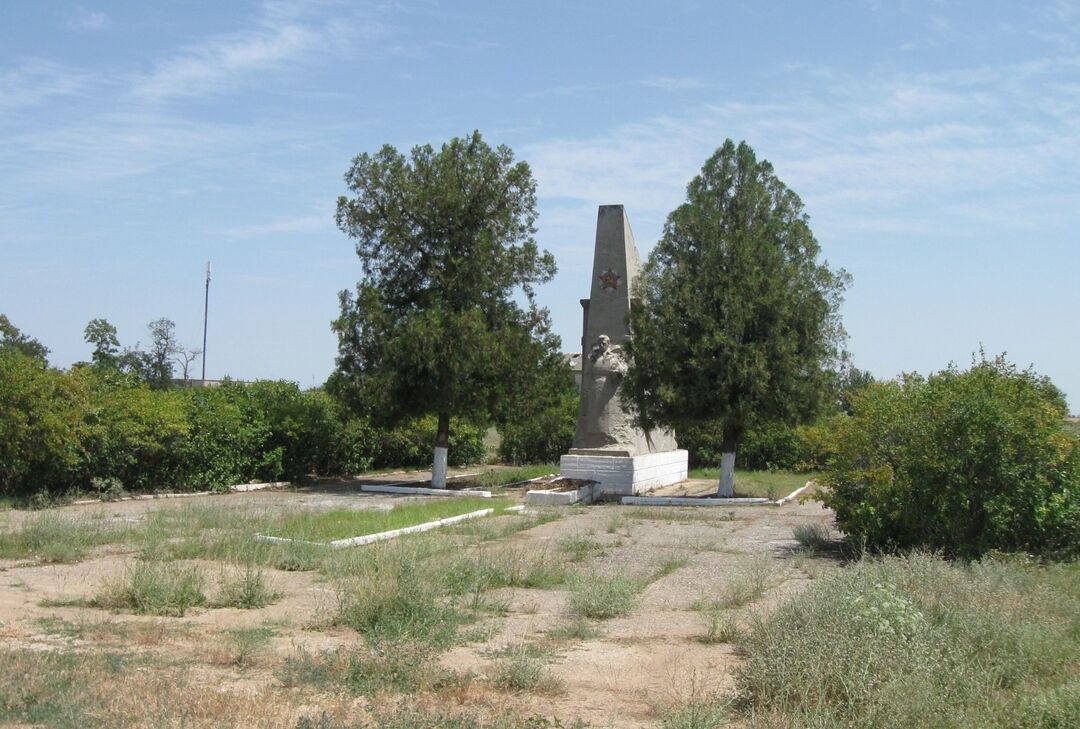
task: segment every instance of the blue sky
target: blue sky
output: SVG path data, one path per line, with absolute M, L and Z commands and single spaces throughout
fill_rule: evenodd
M 480 130 L 489 142 L 506 144 L 533 167 L 540 193 L 539 242 L 557 256 L 560 275 L 538 291 L 568 351 L 578 346 L 581 298 L 587 294 L 597 204 L 625 203 L 643 256 L 703 162 L 726 137 L 747 141 L 803 199 L 826 258 L 855 277 L 842 311 L 855 364 L 881 377 L 967 364 L 980 346 L 1052 377 L 1080 411 L 1080 2 L 682 2 L 276 2 L 4 2 L 0 18 L 0 312 L 51 348 L 59 367 L 90 357 L 81 332 L 89 318 L 105 317 L 118 327 L 123 345 L 147 341 L 145 323 L 162 316 L 173 319 L 185 344 L 200 345 L 204 262 L 213 260 L 207 375 L 322 382 L 333 367 L 338 290 L 353 287 L 360 273 L 352 242 L 335 228 L 332 211 L 351 157 L 387 143 L 406 148 Z

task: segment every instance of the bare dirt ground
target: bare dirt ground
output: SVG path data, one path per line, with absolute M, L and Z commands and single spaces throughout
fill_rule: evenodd
M 572 567 L 599 573 L 652 574 L 666 559 L 677 567 L 647 585 L 629 615 L 594 623 L 600 631 L 597 637 L 553 641 L 549 633 L 572 622 L 568 607 L 569 589 L 500 589 L 490 597 L 506 605 L 501 615 L 490 617 L 483 640 L 453 647 L 439 658 L 443 668 L 481 678 L 455 699 L 467 704 L 477 692 L 495 692 L 483 679 L 492 675 L 498 652 L 545 645 L 544 662 L 561 688 L 540 692 L 503 692 L 498 699 L 509 711 L 583 721 L 594 727 L 629 728 L 658 726 L 665 708 L 703 694 L 732 689 L 739 657 L 734 644 L 704 641 L 708 618 L 699 606 L 722 598 L 753 569 L 763 576 L 761 588 L 746 604 L 730 605 L 730 614 L 741 627 L 837 564 L 832 558 L 801 552 L 791 534 L 797 525 L 815 522 L 831 527 L 832 515 L 815 502 L 789 505 L 699 509 L 662 507 L 646 509 L 609 504 L 560 509 L 557 519 L 503 538 L 498 546 L 533 553 L 564 554 L 567 540 L 581 537 L 597 546 L 586 560 Z M 73 564 L 38 564 L 30 560 L 0 562 L 0 648 L 58 653 L 120 650 L 145 654 L 184 668 L 184 684 L 226 693 L 238 701 L 267 706 L 286 694 L 276 671 L 287 656 L 355 646 L 359 637 L 348 629 L 327 627 L 325 618 L 336 602 L 333 584 L 318 572 L 265 571 L 282 598 L 260 610 L 196 609 L 179 618 L 142 616 L 84 607 L 49 606 L 92 596 L 105 581 L 119 577 L 132 565 L 137 555 L 119 543 L 95 548 L 87 558 Z M 399 502 L 398 498 L 360 493 L 357 482 L 324 483 L 302 489 L 197 497 L 186 501 L 229 508 L 242 506 L 271 510 L 371 508 Z M 176 500 L 150 500 L 63 507 L 64 514 L 89 514 L 122 522 L 137 522 L 154 510 L 177 507 Z M 273 638 L 255 654 L 241 661 L 226 644 L 227 632 L 255 626 L 273 626 Z M 317 694 L 291 703 L 277 715 L 282 725 L 293 725 L 302 708 L 323 705 Z M 24 516 L 19 512 L 0 513 L 0 529 L 13 529 Z M 382 481 L 422 480 L 422 474 L 379 476 Z M 340 696 L 334 699 L 336 711 L 343 711 Z M 222 567 L 206 562 L 208 573 Z

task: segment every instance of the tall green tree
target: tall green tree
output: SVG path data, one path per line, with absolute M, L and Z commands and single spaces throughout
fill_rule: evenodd
M 640 303 L 631 310 L 630 364 L 626 385 L 641 426 L 665 425 L 676 428 L 713 421 L 723 430 L 719 495 L 732 495 L 736 444 L 750 420 L 796 422 L 808 418 L 829 398 L 843 351 L 844 332 L 839 319 L 839 307 L 849 276 L 818 261 L 819 245 L 812 233 L 800 199 L 776 177 L 769 162 L 759 159 L 745 141 L 737 145 L 730 138 L 707 160 L 700 174 L 689 183 L 686 201 L 668 216 L 662 237 L 643 269 L 636 293 Z
M 84 340 L 93 346 L 92 359 L 93 364 L 100 369 L 116 369 L 118 366 L 120 346 L 116 327 L 103 318 L 96 318 L 89 321 L 84 330 Z
M 537 375 L 558 358 L 559 341 L 550 331 L 548 312 L 535 304 L 533 285 L 550 280 L 557 269 L 552 254 L 540 251 L 534 239 L 536 214 L 535 182 L 527 163 L 514 161 L 513 152 L 503 145 L 492 149 L 478 133 L 452 139 L 437 150 L 428 145 L 414 147 L 407 157 L 388 144 L 375 154 L 357 155 L 344 178 L 353 197 L 339 197 L 336 216 L 338 227 L 353 239 L 364 274 L 355 291 L 340 294 L 341 315 L 332 325 L 340 340 L 337 368 L 329 383 L 332 389 L 381 420 L 392 422 L 432 412 L 439 417 L 434 447 L 433 485 L 444 488 L 451 415 L 498 421 L 541 389 L 545 378 Z M 514 298 L 518 291 L 524 293 L 524 307 Z
M 147 326 L 151 337 L 151 343 L 149 351 L 145 353 L 146 378 L 152 387 L 163 388 L 168 387 L 171 382 L 174 371 L 174 358 L 184 350 L 175 333 L 175 324 L 172 320 L 163 317 L 150 322 Z
M 43 366 L 47 366 L 47 357 L 50 350 L 38 340 L 23 333 L 14 325 L 6 315 L 0 313 L 0 351 L 17 351 L 34 360 Z

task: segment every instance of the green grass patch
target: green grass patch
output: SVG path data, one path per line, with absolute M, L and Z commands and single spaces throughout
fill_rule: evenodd
M 269 535 L 315 542 L 326 542 L 399 529 L 493 507 L 498 512 L 513 504 L 512 499 L 489 499 L 469 497 L 440 497 L 436 500 L 400 504 L 388 511 L 339 509 L 328 511 L 312 511 L 287 516 L 274 524 Z
M 570 581 L 570 591 L 569 605 L 572 612 L 580 617 L 598 620 L 605 620 L 627 615 L 636 607 L 638 595 L 644 587 L 643 582 L 621 574 L 607 575 L 596 573 L 579 573 Z
M 687 565 L 689 561 L 689 556 L 685 554 L 676 554 L 660 560 L 650 577 L 650 583 L 669 575 Z
M 95 546 L 124 540 L 129 531 L 104 518 L 70 515 L 52 511 L 45 511 L 27 515 L 22 523 L 16 527 L 0 532 L 0 558 L 15 559 L 32 559 L 47 563 L 66 563 L 80 561 Z
M 721 512 L 713 506 L 708 508 L 662 506 L 658 507 L 618 507 L 623 510 L 619 518 L 650 521 L 668 521 L 682 523 L 714 523 L 734 521 L 737 517 L 734 511 Z
M 458 482 L 464 482 L 482 489 L 492 489 L 529 480 L 543 476 L 560 473 L 558 464 L 534 464 L 510 468 L 504 468 L 489 470 L 477 476 L 454 480 Z
M 525 644 L 505 652 L 496 659 L 492 681 L 495 686 L 505 691 L 517 693 L 525 692 L 551 695 L 564 693 L 566 689 L 565 683 L 554 676 L 546 668 L 543 655 Z
M 813 473 L 796 473 L 785 471 L 748 471 L 736 469 L 734 490 L 737 497 L 760 497 L 776 499 L 786 496 L 795 490 L 805 485 L 807 481 L 814 479 L 819 474 Z M 718 467 L 689 469 L 689 479 L 712 479 L 719 480 L 720 471 Z
M 579 534 L 563 538 L 559 543 L 559 551 L 565 555 L 569 561 L 577 563 L 586 561 L 603 555 L 606 551 L 605 546 L 588 534 Z
M 604 632 L 584 618 L 576 617 L 548 631 L 545 635 L 547 639 L 555 641 L 581 641 L 594 639 L 602 636 Z

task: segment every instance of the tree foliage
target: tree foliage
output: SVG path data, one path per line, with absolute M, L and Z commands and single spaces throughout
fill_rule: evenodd
M 1048 380 L 1030 370 L 1020 371 L 1001 357 L 989 360 L 982 356 L 964 373 L 953 367 L 929 376 L 908 375 L 897 381 L 870 384 L 852 395 L 853 416 L 834 419 L 832 455 L 826 470 L 827 505 L 835 511 L 838 524 L 854 543 L 877 549 L 925 547 L 973 557 L 992 549 L 1080 553 L 1080 442 L 1063 428 L 1066 406 L 1061 392 Z
M 558 358 L 558 339 L 550 333 L 547 311 L 534 305 L 533 285 L 549 280 L 556 273 L 552 254 L 539 251 L 535 242 L 535 183 L 527 163 L 516 162 L 506 146 L 491 149 L 476 131 L 470 137 L 452 139 L 437 150 L 428 145 L 415 147 L 408 158 L 389 145 L 377 153 L 356 156 L 344 179 L 354 197 L 339 197 L 336 218 L 339 228 L 354 240 L 364 275 L 354 293 L 340 293 L 341 316 L 332 325 L 339 338 L 339 354 L 331 388 L 355 406 L 391 423 L 435 412 L 440 419 L 439 440 L 446 441 L 450 416 L 499 420 L 535 394 L 538 379 L 531 375 L 544 363 Z M 524 309 L 513 299 L 516 291 L 524 292 Z
M 50 350 L 39 341 L 21 332 L 4 314 L 0 314 L 0 351 L 17 351 L 37 362 L 43 366 L 47 365 L 47 357 Z
M 710 423 L 721 432 L 725 451 L 731 453 L 750 422 L 797 422 L 811 418 L 835 391 L 833 370 L 842 356 L 843 332 L 837 311 L 849 276 L 818 261 L 819 249 L 799 197 L 778 179 L 768 161 L 760 160 L 746 143 L 724 142 L 687 188 L 687 200 L 669 215 L 661 239 L 643 269 L 635 294 L 639 303 L 631 310 L 631 365 L 625 382 L 642 427 L 665 425 L 677 428 Z

